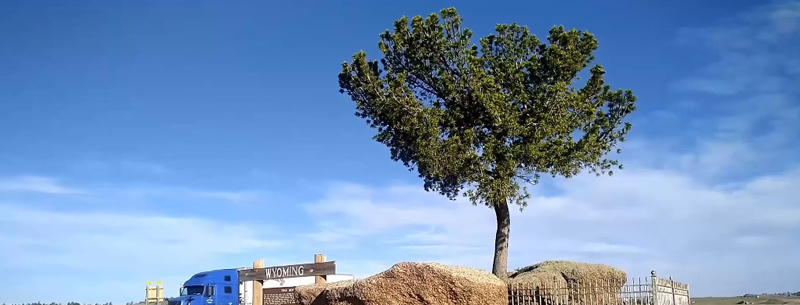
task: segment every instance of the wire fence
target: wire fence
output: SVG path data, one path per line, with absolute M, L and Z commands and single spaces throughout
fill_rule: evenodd
M 567 282 L 561 277 L 554 277 L 552 281 L 539 279 L 538 281 L 521 283 L 512 283 L 508 284 L 509 305 L 691 305 L 688 285 L 674 281 L 671 277 L 667 279 L 657 277 L 654 270 L 649 277 L 630 278 L 625 282 L 609 280 L 585 282 Z

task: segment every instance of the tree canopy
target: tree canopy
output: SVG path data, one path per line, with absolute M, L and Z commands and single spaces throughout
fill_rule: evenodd
M 530 196 L 524 186 L 536 184 L 542 174 L 569 177 L 586 171 L 597 174 L 613 174 L 613 170 L 622 166 L 617 160 L 607 157 L 625 138 L 632 125 L 623 119 L 635 109 L 636 98 L 630 90 L 613 90 L 604 81 L 605 70 L 598 64 L 590 68 L 584 83 L 578 84 L 581 75 L 593 60 L 599 42 L 588 32 L 556 26 L 550 30 L 546 43 L 541 41 L 524 26 L 513 24 L 498 24 L 493 35 L 481 38 L 477 44 L 472 42 L 472 31 L 462 26 L 462 20 L 453 7 L 427 17 L 416 16 L 409 21 L 407 16 L 394 21 L 394 30 L 380 34 L 379 48 L 383 56 L 380 60 L 368 60 L 364 50 L 355 54 L 352 61 L 343 63 L 339 78 L 340 92 L 348 94 L 355 103 L 356 114 L 378 131 L 373 138 L 389 147 L 392 160 L 401 162 L 423 179 L 425 190 L 438 192 L 452 199 L 464 194 L 474 205 L 485 205 L 494 209 L 498 220 L 493 273 L 505 279 L 507 270 L 507 250 L 510 221 L 508 205 L 515 204 L 523 208 Z

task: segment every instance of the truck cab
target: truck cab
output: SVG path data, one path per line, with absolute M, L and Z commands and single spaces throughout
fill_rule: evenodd
M 198 273 L 194 275 L 184 283 L 180 290 L 179 297 L 168 298 L 168 305 L 238 305 L 240 302 L 239 285 L 237 269 L 221 269 Z

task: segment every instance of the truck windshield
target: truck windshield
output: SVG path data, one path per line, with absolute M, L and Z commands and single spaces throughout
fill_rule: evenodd
M 192 295 L 199 295 L 203 294 L 204 286 L 185 286 L 181 288 L 180 293 L 181 296 Z

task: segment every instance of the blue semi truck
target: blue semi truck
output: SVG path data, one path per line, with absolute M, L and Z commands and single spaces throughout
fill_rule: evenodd
M 167 299 L 167 305 L 252 305 L 252 281 L 258 280 L 263 282 L 264 293 L 265 297 L 269 297 L 267 291 L 271 288 L 290 288 L 296 286 L 312 284 L 315 282 L 315 276 L 325 276 L 328 283 L 354 279 L 354 275 L 340 274 L 335 274 L 335 262 L 328 262 L 269 267 L 254 269 L 243 268 L 237 269 L 223 269 L 200 272 L 190 277 L 181 287 L 179 296 Z
M 241 303 L 240 286 L 237 269 L 221 269 L 216 270 L 201 272 L 194 275 L 186 281 L 180 289 L 180 293 L 178 297 L 168 298 L 168 305 L 237 305 Z

